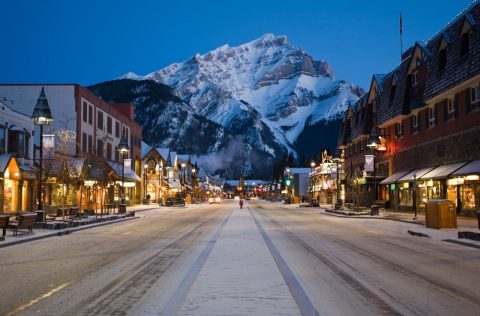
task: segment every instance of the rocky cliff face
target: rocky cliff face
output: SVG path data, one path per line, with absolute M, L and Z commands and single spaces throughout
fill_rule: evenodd
M 318 153 L 322 148 L 312 148 L 311 144 L 316 146 L 329 147 L 335 143 L 338 130 L 324 131 L 335 125 L 338 119 L 350 102 L 354 103 L 363 92 L 361 88 L 341 80 L 336 80 L 332 70 L 325 61 L 316 61 L 303 49 L 290 44 L 285 36 L 277 36 L 267 34 L 256 40 L 234 48 L 225 45 L 203 55 L 197 54 L 189 60 L 171 65 L 163 69 L 141 76 L 131 73 L 124 76 L 132 81 L 145 82 L 153 81 L 171 88 L 171 95 L 176 98 L 160 105 L 151 100 L 145 87 L 145 94 L 135 100 L 139 122 L 144 125 L 144 138 L 151 143 L 172 147 L 180 152 L 182 146 L 193 154 L 202 154 L 215 152 L 228 147 L 228 142 L 239 137 L 243 140 L 245 150 L 252 154 L 248 157 L 252 171 L 259 164 L 255 160 L 272 161 L 277 157 L 292 151 L 296 156 L 312 149 L 311 153 Z M 209 139 L 198 146 L 187 145 L 191 140 L 188 132 L 174 134 L 175 126 L 185 130 L 191 124 L 193 130 L 204 130 L 203 136 Z M 193 122 L 204 122 L 209 128 L 203 128 Z M 168 134 L 157 129 L 172 130 Z

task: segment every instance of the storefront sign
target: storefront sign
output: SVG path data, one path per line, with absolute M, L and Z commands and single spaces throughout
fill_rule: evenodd
M 396 189 L 396 185 L 395 184 L 391 184 L 390 186 L 390 190 L 394 191 Z
M 55 144 L 55 135 L 51 134 L 44 134 L 43 137 L 43 145 L 44 149 L 50 149 L 54 148 Z
M 480 177 L 477 175 L 469 175 L 465 177 L 465 180 L 470 181 L 475 181 L 479 180 Z
M 131 173 L 131 164 L 132 160 L 130 159 L 124 159 L 124 172 L 127 173 Z

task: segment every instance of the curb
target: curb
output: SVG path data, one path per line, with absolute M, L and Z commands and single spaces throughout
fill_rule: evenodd
M 86 225 L 73 228 L 69 228 L 62 230 L 58 230 L 54 232 L 38 236 L 33 236 L 33 237 L 0 244 L 0 248 L 4 248 L 33 241 L 54 237 L 66 235 L 79 231 L 98 227 L 117 223 L 134 219 L 138 219 L 138 217 L 125 216 L 126 217 L 114 220 L 97 223 L 90 225 Z M 141 209 L 133 211 L 126 213 L 132 213 L 145 211 L 154 209 L 156 208 L 150 208 L 146 209 Z
M 417 221 L 412 221 L 401 219 L 391 218 L 372 216 L 366 216 L 346 215 L 338 214 L 327 212 L 324 211 L 319 213 L 330 216 L 332 216 L 346 218 L 351 218 L 368 219 L 372 219 L 387 220 L 401 222 L 419 225 L 423 225 L 425 224 Z
M 411 230 L 408 230 L 408 232 L 409 234 L 414 236 L 421 237 L 432 238 L 428 235 L 423 233 L 416 232 Z

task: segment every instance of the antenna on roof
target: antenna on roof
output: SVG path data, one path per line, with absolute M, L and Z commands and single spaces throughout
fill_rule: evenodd
M 399 27 L 400 27 L 399 31 L 400 29 L 400 62 L 402 62 L 403 56 L 403 43 L 402 39 L 403 35 L 403 27 L 402 14 L 400 11 Z

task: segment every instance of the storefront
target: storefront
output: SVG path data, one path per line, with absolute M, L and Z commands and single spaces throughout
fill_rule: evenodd
M 476 215 L 476 211 L 480 208 L 480 160 L 475 160 L 466 164 L 459 169 L 452 173 L 449 180 L 447 180 L 447 194 L 451 197 L 456 195 L 457 207 L 458 212 L 460 212 L 466 215 Z
M 0 156 L 0 213 L 14 213 L 22 209 L 21 200 L 22 202 L 22 185 L 20 168 L 16 158 L 11 155 L 5 154 Z
M 398 210 L 406 210 L 410 211 L 413 210 L 414 200 L 415 199 L 417 207 L 423 208 L 425 204 L 428 199 L 429 190 L 428 189 L 428 184 L 423 180 L 421 180 L 422 176 L 423 176 L 435 168 L 436 167 L 427 167 L 429 168 L 416 169 L 409 172 L 395 181 L 395 189 L 398 190 Z M 438 192 L 432 189 L 431 192 Z

